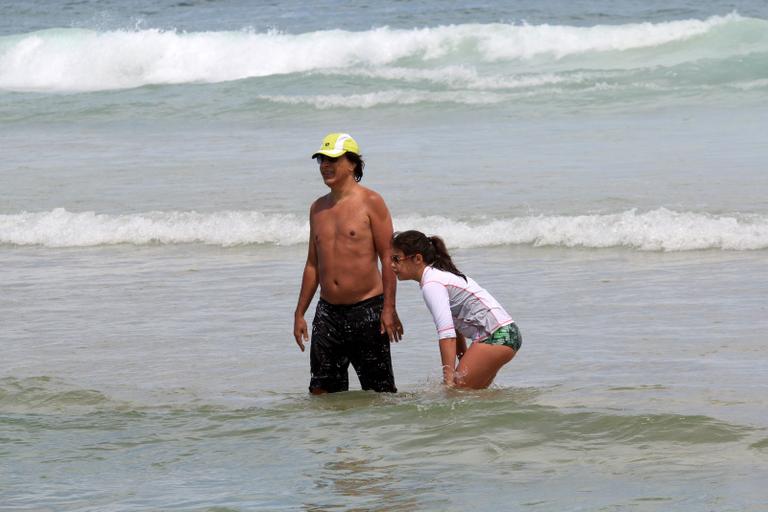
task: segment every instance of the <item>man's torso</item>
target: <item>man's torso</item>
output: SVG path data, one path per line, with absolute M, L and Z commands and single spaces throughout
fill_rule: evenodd
M 377 262 L 377 254 L 366 197 L 370 192 L 362 186 L 355 193 L 334 204 L 330 196 L 324 196 L 317 201 L 310 219 L 314 235 L 313 241 L 317 254 L 321 298 L 333 304 L 353 304 L 382 293 L 383 289 L 381 277 Z

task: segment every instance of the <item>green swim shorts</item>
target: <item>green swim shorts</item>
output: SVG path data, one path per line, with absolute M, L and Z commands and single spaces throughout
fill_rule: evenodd
M 518 328 L 515 323 L 512 323 L 501 327 L 492 333 L 490 337 L 484 340 L 483 343 L 494 345 L 500 345 L 507 346 L 517 351 L 520 349 L 522 342 L 522 338 Z

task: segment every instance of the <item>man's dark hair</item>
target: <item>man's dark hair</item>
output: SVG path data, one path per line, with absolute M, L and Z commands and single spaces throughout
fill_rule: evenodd
M 363 172 L 365 165 L 362 155 L 358 155 L 354 153 L 350 152 L 346 152 L 345 155 L 349 161 L 355 164 L 354 174 L 354 178 L 356 182 L 360 182 L 363 176 Z

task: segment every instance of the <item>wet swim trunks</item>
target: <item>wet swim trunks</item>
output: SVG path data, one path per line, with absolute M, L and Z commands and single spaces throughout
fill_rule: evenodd
M 520 349 L 522 342 L 522 338 L 518 328 L 513 322 L 500 328 L 493 332 L 490 337 L 482 341 L 484 343 L 494 345 L 501 345 L 510 347 L 517 351 Z
M 380 333 L 380 319 L 384 300 L 382 294 L 352 305 L 335 305 L 319 299 L 312 325 L 312 334 L 310 351 L 311 379 L 309 387 L 310 391 L 318 388 L 330 392 L 348 391 L 348 369 L 350 362 L 357 374 L 363 390 L 373 390 L 379 392 L 396 392 L 390 354 L 390 343 L 387 333 Z

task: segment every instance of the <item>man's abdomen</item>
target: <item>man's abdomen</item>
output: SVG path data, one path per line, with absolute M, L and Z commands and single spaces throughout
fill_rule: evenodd
M 378 267 L 374 265 L 363 267 L 343 265 L 329 269 L 320 267 L 320 295 L 323 299 L 332 304 L 353 304 L 383 293 L 382 279 Z

